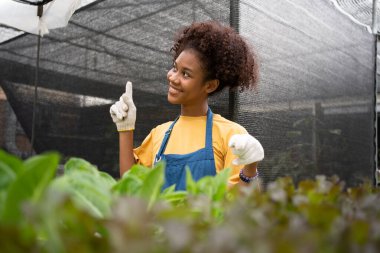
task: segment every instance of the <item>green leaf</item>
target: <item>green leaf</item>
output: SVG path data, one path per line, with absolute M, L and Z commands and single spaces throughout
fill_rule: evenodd
M 9 187 L 8 193 L 5 199 L 5 204 L 1 214 L 1 220 L 12 222 L 17 221 L 21 215 L 21 205 L 23 202 L 28 200 L 33 201 L 37 201 L 41 196 L 47 186 L 54 176 L 57 168 L 60 157 L 58 153 L 46 153 L 46 154 L 35 156 L 25 161 L 23 165 L 25 169 L 21 172 Z
M 131 169 L 124 173 L 121 179 L 116 183 L 112 189 L 112 191 L 116 193 L 117 194 L 123 195 L 134 196 L 138 195 L 141 190 L 143 183 L 151 169 L 142 165 L 134 164 Z
M 83 159 L 77 158 L 71 158 L 65 165 L 65 176 L 69 176 L 72 178 L 80 179 L 83 175 L 82 179 L 87 181 L 87 183 L 96 185 L 100 189 L 107 189 L 107 191 L 114 186 L 116 182 L 114 178 L 107 173 L 102 171 L 99 171 L 96 166 L 93 165 L 87 161 Z
M 142 186 L 143 182 L 140 178 L 132 174 L 131 174 L 126 177 L 124 177 L 121 179 L 113 186 L 112 191 L 113 192 L 117 194 L 122 195 L 135 196 L 140 190 Z
M 157 199 L 159 195 L 164 182 L 164 163 L 160 161 L 154 168 L 150 170 L 145 179 L 143 182 L 143 184 L 139 193 L 139 196 L 147 200 L 149 209 L 152 205 Z
M 125 173 L 123 174 L 122 178 L 125 178 L 132 175 L 137 177 L 141 179 L 142 180 L 144 180 L 149 172 L 151 171 L 151 168 L 146 167 L 138 164 L 134 164 L 131 169 Z
M 5 191 L 0 191 L 0 214 L 4 213 L 3 212 L 4 205 L 6 197 L 6 193 L 8 192 Z M 1 217 L 0 220 L 1 222 Z
M 0 191 L 3 190 L 7 189 L 11 182 L 13 182 L 16 178 L 16 174 L 12 169 L 11 167 L 4 163 L 5 162 L 0 161 Z
M 64 168 L 65 172 L 63 173 L 68 174 L 72 172 L 82 171 L 85 172 L 92 174 L 98 174 L 98 169 L 93 165 L 87 161 L 83 159 L 74 157 L 72 157 L 65 163 Z
M 188 192 L 186 191 L 173 191 L 175 192 L 170 192 L 162 195 L 161 194 L 160 199 L 162 199 L 168 202 L 176 205 L 185 201 L 187 196 L 188 196 Z
M 210 198 L 211 199 L 213 199 L 214 189 L 214 177 L 212 176 L 205 176 L 197 181 L 196 184 L 197 190 L 198 188 L 198 193 L 200 193 L 204 194 Z
M 110 206 L 112 201 L 112 197 L 109 188 L 104 187 L 104 185 L 97 180 L 95 175 L 92 175 L 82 171 L 77 171 L 77 172 L 62 176 L 53 181 L 51 188 L 58 191 L 66 193 L 73 197 L 76 204 L 81 207 L 87 210 L 97 217 L 104 217 L 110 214 Z
M 71 158 L 65 165 L 65 173 L 61 179 L 57 179 L 51 187 L 63 192 L 68 193 L 75 198 L 75 202 L 81 206 L 84 207 L 98 217 L 108 216 L 110 213 L 110 207 L 112 199 L 111 189 L 115 186 L 116 182 L 110 175 L 105 172 L 101 172 L 93 165 L 84 159 L 76 158 Z
M 116 181 L 108 173 L 99 171 L 96 166 L 83 159 L 72 157 L 65 163 L 65 174 L 59 178 L 56 179 L 51 186 L 54 189 L 69 194 L 73 199 L 77 206 L 84 208 L 96 217 L 104 217 L 110 214 L 110 208 L 112 200 L 111 188 L 115 185 Z
M 231 170 L 230 168 L 226 168 L 220 172 L 214 177 L 213 184 L 214 192 L 213 199 L 214 201 L 218 201 L 222 200 L 227 192 L 228 188 L 228 181 L 230 174 Z
M 163 196 L 167 194 L 170 194 L 176 191 L 175 190 L 176 185 L 174 184 L 170 186 L 166 188 L 165 188 L 161 194 Z
M 228 182 L 229 176 L 231 169 L 227 168 L 223 170 L 215 176 L 206 176 L 200 179 L 196 182 L 194 181 L 189 168 L 187 166 L 186 171 L 186 189 L 189 194 L 197 195 L 198 194 L 205 194 L 214 201 L 218 201 L 224 198 L 225 193 L 227 192 L 228 186 Z
M 62 193 L 68 194 L 76 205 L 78 207 L 88 211 L 91 214 L 95 217 L 104 217 L 103 213 L 99 210 L 99 208 L 90 201 L 79 191 L 73 188 L 73 185 L 71 181 L 70 183 L 70 178 L 66 177 L 61 177 L 57 179 L 48 187 L 54 192 L 58 191 Z
M 5 152 L 4 150 L 0 150 L 0 161 L 4 163 L 8 166 L 17 174 L 21 171 L 23 170 L 23 162 L 19 158 L 15 156 Z
M 186 191 L 175 191 L 175 184 L 168 187 L 161 193 L 160 198 L 161 199 L 166 201 L 172 204 L 174 204 L 176 205 L 180 203 L 183 203 L 188 195 L 188 192 Z
M 93 175 L 87 175 L 83 174 L 79 177 L 71 177 L 69 181 L 70 185 L 73 189 L 76 195 L 82 196 L 86 200 L 96 207 L 102 215 L 101 217 L 108 216 L 110 213 L 110 207 L 112 200 L 112 196 L 109 188 L 107 188 L 99 181 L 94 184 L 90 183 L 93 179 Z
M 116 184 L 116 180 L 110 175 L 107 173 L 103 171 L 99 171 L 99 179 L 102 183 L 104 185 L 109 189 L 110 189 Z
M 187 165 L 186 168 L 186 191 L 190 194 L 196 195 L 198 192 L 197 185 L 193 178 L 189 167 Z

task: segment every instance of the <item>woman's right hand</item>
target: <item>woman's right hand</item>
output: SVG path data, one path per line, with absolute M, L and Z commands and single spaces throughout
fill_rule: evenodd
M 124 131 L 135 130 L 136 112 L 136 108 L 133 101 L 132 94 L 132 84 L 129 80 L 126 84 L 126 88 L 125 93 L 123 93 L 119 100 L 110 107 L 110 114 L 114 123 L 116 124 L 117 129 L 119 132 Z

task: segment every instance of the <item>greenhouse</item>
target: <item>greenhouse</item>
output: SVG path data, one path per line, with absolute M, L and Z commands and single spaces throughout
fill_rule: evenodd
M 0 7 L 0 239 L 0 252 L 376 252 L 380 247 L 380 173 L 378 169 L 378 92 L 378 36 L 380 28 L 380 5 L 377 0 L 94 0 L 74 0 L 66 24 L 56 27 L 48 25 L 48 17 L 55 3 L 64 0 L 1 0 Z M 194 180 L 186 170 L 186 191 L 163 190 L 165 164 L 155 164 L 153 171 L 137 164 L 121 177 L 119 171 L 119 134 L 110 115 L 110 108 L 124 92 L 127 81 L 133 82 L 133 99 L 137 112 L 133 143 L 137 148 L 155 126 L 173 120 L 181 113 L 180 108 L 168 102 L 168 73 L 173 63 L 171 51 L 176 31 L 193 23 L 213 20 L 232 28 L 245 39 L 257 56 L 259 69 L 259 80 L 256 90 L 227 89 L 208 99 L 213 113 L 239 124 L 260 142 L 265 151 L 265 157 L 259 164 L 260 180 L 243 190 L 231 189 L 227 184 L 229 170 L 224 170 L 213 178 Z M 32 16 L 39 25 L 44 22 L 44 29 L 36 28 L 15 9 L 5 9 L 7 4 L 11 6 L 32 6 L 39 17 Z

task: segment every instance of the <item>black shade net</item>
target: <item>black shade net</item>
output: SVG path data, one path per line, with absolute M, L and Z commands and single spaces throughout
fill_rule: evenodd
M 78 156 L 88 160 L 114 176 L 118 176 L 118 134 L 109 114 L 109 108 L 123 93 L 127 79 L 133 82 L 133 95 L 137 110 L 135 145 L 139 145 L 153 127 L 163 122 L 174 119 L 179 112 L 179 108 L 168 103 L 166 98 L 167 90 L 166 74 L 172 63 L 170 51 L 175 31 L 192 22 L 212 19 L 233 25 L 253 46 L 259 57 L 261 76 L 258 91 L 235 93 L 227 91 L 211 99 L 211 106 L 214 112 L 235 120 L 242 125 L 264 145 L 266 157 L 259 167 L 265 183 L 279 176 L 290 175 L 296 180 L 321 174 L 331 175 L 336 174 L 350 184 L 356 184 L 364 178 L 373 178 L 374 160 L 374 37 L 363 28 L 354 23 L 335 9 L 328 0 L 306 1 L 245 0 L 239 1 L 196 1 L 170 0 L 144 1 L 106 0 L 95 2 L 75 13 L 67 27 L 53 30 L 41 39 L 41 45 L 35 151 L 58 150 L 66 157 Z M 32 35 L 24 35 L 0 45 L 0 82 L 10 104 L 26 134 L 30 137 L 32 118 L 37 38 Z
M 337 175 L 351 185 L 358 183 L 365 178 L 373 181 L 375 159 L 374 130 L 374 58 L 375 54 L 374 37 L 362 26 L 356 24 L 335 9 L 329 1 L 277 1 L 273 0 L 259 1 L 241 0 L 240 5 L 240 33 L 248 38 L 255 47 L 260 57 L 261 77 L 259 92 L 239 94 L 236 119 L 261 141 L 265 149 L 266 159 L 261 165 L 262 173 L 268 182 L 279 176 L 291 176 L 296 180 L 313 177 L 320 174 L 329 175 Z

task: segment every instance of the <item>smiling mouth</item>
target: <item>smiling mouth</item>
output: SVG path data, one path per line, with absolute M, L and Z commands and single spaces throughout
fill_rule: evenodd
M 181 90 L 176 88 L 171 85 L 169 85 L 169 93 L 173 95 L 178 94 L 182 91 Z

